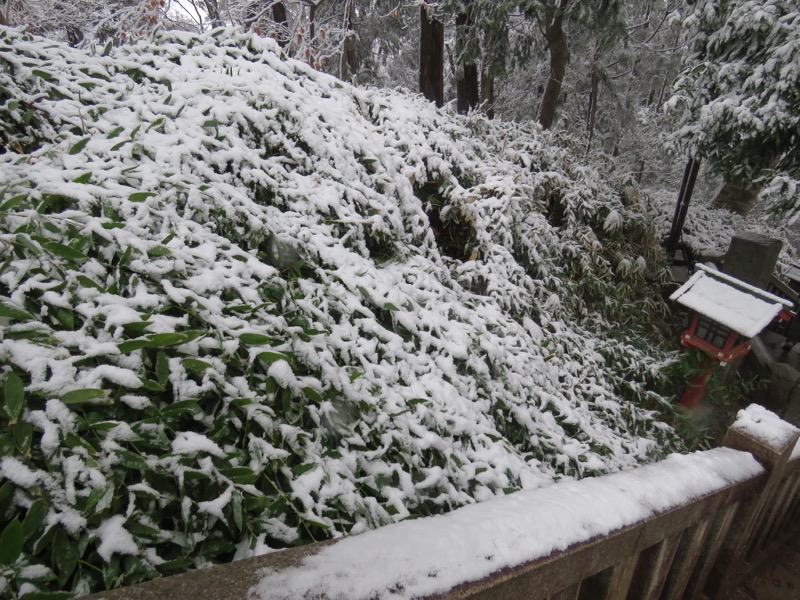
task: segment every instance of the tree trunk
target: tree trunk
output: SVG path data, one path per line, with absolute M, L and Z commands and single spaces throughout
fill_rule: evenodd
M 204 0 L 204 6 L 206 10 L 207 15 L 212 27 L 218 27 L 222 25 L 222 21 L 217 0 Z
M 755 203 L 759 190 L 757 189 L 750 189 L 734 184 L 729 181 L 725 181 L 712 202 L 713 208 L 724 208 L 730 211 L 743 216 L 747 215 Z
M 428 15 L 428 10 L 425 5 L 420 5 L 420 35 L 419 58 L 420 62 L 419 81 L 420 92 L 430 101 L 435 102 L 437 107 L 442 107 L 444 103 L 444 23 Z
M 288 45 L 289 41 L 288 21 L 286 9 L 283 2 L 277 2 L 272 7 L 272 20 L 277 25 L 276 32 L 276 40 L 280 46 L 280 47 L 285 49 Z
M 480 101 L 487 118 L 493 119 L 495 115 L 494 104 L 495 106 L 495 88 L 494 84 L 495 80 L 493 76 L 489 73 L 489 69 L 485 68 L 482 74 L 481 81 L 481 94 Z
M 545 129 L 549 129 L 553 123 L 567 65 L 570 59 L 570 55 L 567 38 L 563 28 L 563 20 L 569 0 L 559 0 L 552 19 L 545 28 L 545 35 L 550 56 L 550 72 L 540 106 L 538 120 Z
M 599 90 L 599 74 L 597 70 L 597 56 L 595 56 L 595 61 L 592 66 L 588 113 L 587 116 L 587 129 L 588 133 L 587 148 L 587 154 L 590 149 L 593 137 L 596 121 L 597 109 Z
M 479 73 L 476 62 L 475 49 L 477 41 L 474 37 L 472 13 L 472 6 L 473 0 L 464 0 L 465 11 L 456 15 L 456 26 L 457 60 L 459 71 L 457 77 L 457 111 L 464 115 L 479 105 L 480 99 L 480 90 L 478 78 Z
M 340 60 L 340 78 L 344 81 L 349 81 L 355 84 L 359 65 L 356 50 L 356 35 L 353 29 L 353 22 L 355 15 L 355 0 L 347 0 L 344 10 L 344 19 L 343 28 L 346 32 L 342 49 L 342 54 Z

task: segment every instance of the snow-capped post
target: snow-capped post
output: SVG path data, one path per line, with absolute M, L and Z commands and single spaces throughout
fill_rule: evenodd
M 750 349 L 750 340 L 757 335 L 785 309 L 792 307 L 790 302 L 733 277 L 702 265 L 698 265 L 698 270 L 689 280 L 671 295 L 670 299 L 690 309 L 688 327 L 681 335 L 681 342 L 685 347 L 698 349 L 706 355 L 701 372 L 689 380 L 680 397 L 680 403 L 689 409 L 695 407 L 701 400 L 714 363 L 725 365 L 733 359 L 746 354 Z
M 787 478 L 793 471 L 787 467 L 792 460 L 796 460 L 795 451 L 800 434 L 800 430 L 773 413 L 755 403 L 738 412 L 737 418 L 726 434 L 723 446 L 751 453 L 767 470 L 766 479 L 760 492 L 742 502 L 717 556 L 705 591 L 709 598 L 716 599 L 730 598 L 732 592 L 749 572 L 748 565 L 757 567 L 761 559 L 769 553 L 770 536 L 776 536 L 778 544 L 784 524 L 781 520 L 789 516 L 789 508 L 796 500 L 793 491 L 796 485 L 795 481 Z

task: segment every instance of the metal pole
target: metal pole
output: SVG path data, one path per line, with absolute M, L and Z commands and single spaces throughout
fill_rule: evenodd
M 690 157 L 686 165 L 682 182 L 669 235 L 665 247 L 669 257 L 673 258 L 682 233 L 689 205 L 698 173 L 701 160 Z

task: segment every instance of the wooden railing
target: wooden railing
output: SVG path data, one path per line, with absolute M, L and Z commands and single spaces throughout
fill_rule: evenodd
M 759 567 L 800 524 L 800 450 L 795 450 L 800 431 L 788 426 L 778 438 L 754 434 L 752 428 L 736 426 L 729 430 L 723 445 L 734 450 L 733 456 L 752 463 L 751 453 L 763 466 L 763 470 L 738 482 L 722 486 L 705 495 L 654 514 L 645 519 L 600 536 L 575 543 L 563 550 L 513 567 L 506 567 L 476 581 L 464 582 L 436 595 L 422 596 L 439 600 L 626 600 L 727 599 L 753 569 Z M 326 543 L 289 550 L 159 580 L 99 595 L 109 600 L 189 597 L 193 600 L 304 597 L 280 590 L 281 582 L 310 575 L 325 561 L 323 555 L 342 562 L 342 556 L 352 556 L 353 546 L 344 551 L 346 544 Z M 355 579 L 365 575 L 355 563 L 349 576 Z M 311 598 L 327 597 L 317 582 Z M 386 596 L 413 598 L 394 589 Z M 381 598 L 384 593 L 378 592 L 365 598 Z M 337 598 L 362 597 L 339 594 Z M 262 592 L 254 595 L 254 585 Z

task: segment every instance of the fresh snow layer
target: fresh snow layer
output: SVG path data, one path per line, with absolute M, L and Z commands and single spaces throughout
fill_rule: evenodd
M 722 448 L 688 455 L 672 455 L 660 463 L 604 477 L 559 483 L 544 489 L 519 492 L 509 496 L 462 508 L 445 515 L 403 522 L 345 539 L 304 559 L 300 566 L 280 571 L 265 571 L 260 582 L 250 591 L 263 600 L 318 598 L 353 600 L 383 598 L 413 598 L 446 591 L 461 583 L 480 579 L 503 568 L 515 566 L 631 525 L 727 486 L 761 474 L 764 468 L 748 453 Z
M 131 548 L 126 530 L 150 565 L 180 557 L 200 566 L 447 510 L 555 481 L 630 469 L 682 447 L 679 438 L 653 409 L 671 410 L 665 398 L 652 391 L 672 356 L 636 339 L 641 323 L 664 306 L 652 280 L 660 271 L 646 224 L 603 176 L 581 164 L 537 126 L 450 115 L 418 97 L 351 87 L 284 56 L 275 42 L 222 30 L 198 36 L 172 32 L 91 53 L 0 28 L 1 115 L 9 138 L 0 157 L 0 244 L 12 249 L 0 272 L 2 314 L 15 315 L 0 326 L 0 370 L 22 380 L 26 399 L 18 420 L 31 428 L 31 452 L 3 459 L 0 468 L 15 487 L 8 516 L 46 496 L 47 521 L 88 542 L 83 559 L 90 563 Z M 99 589 L 105 582 L 91 568 L 76 575 L 80 589 Z M 126 543 L 98 545 L 97 534 L 115 531 Z M 557 227 L 546 216 L 555 202 L 564 213 Z M 133 569 L 118 584 L 145 576 Z
M 768 294 L 729 277 L 706 268 L 697 271 L 690 279 L 671 295 L 670 299 L 715 321 L 731 329 L 748 338 L 753 338 L 777 316 L 784 307 L 783 301 Z
M 752 404 L 745 409 L 740 410 L 732 427 L 739 430 L 768 447 L 778 452 L 782 452 L 786 447 L 800 432 L 798 428 L 780 418 L 778 415 L 757 404 Z M 795 446 L 792 457 L 798 451 Z

